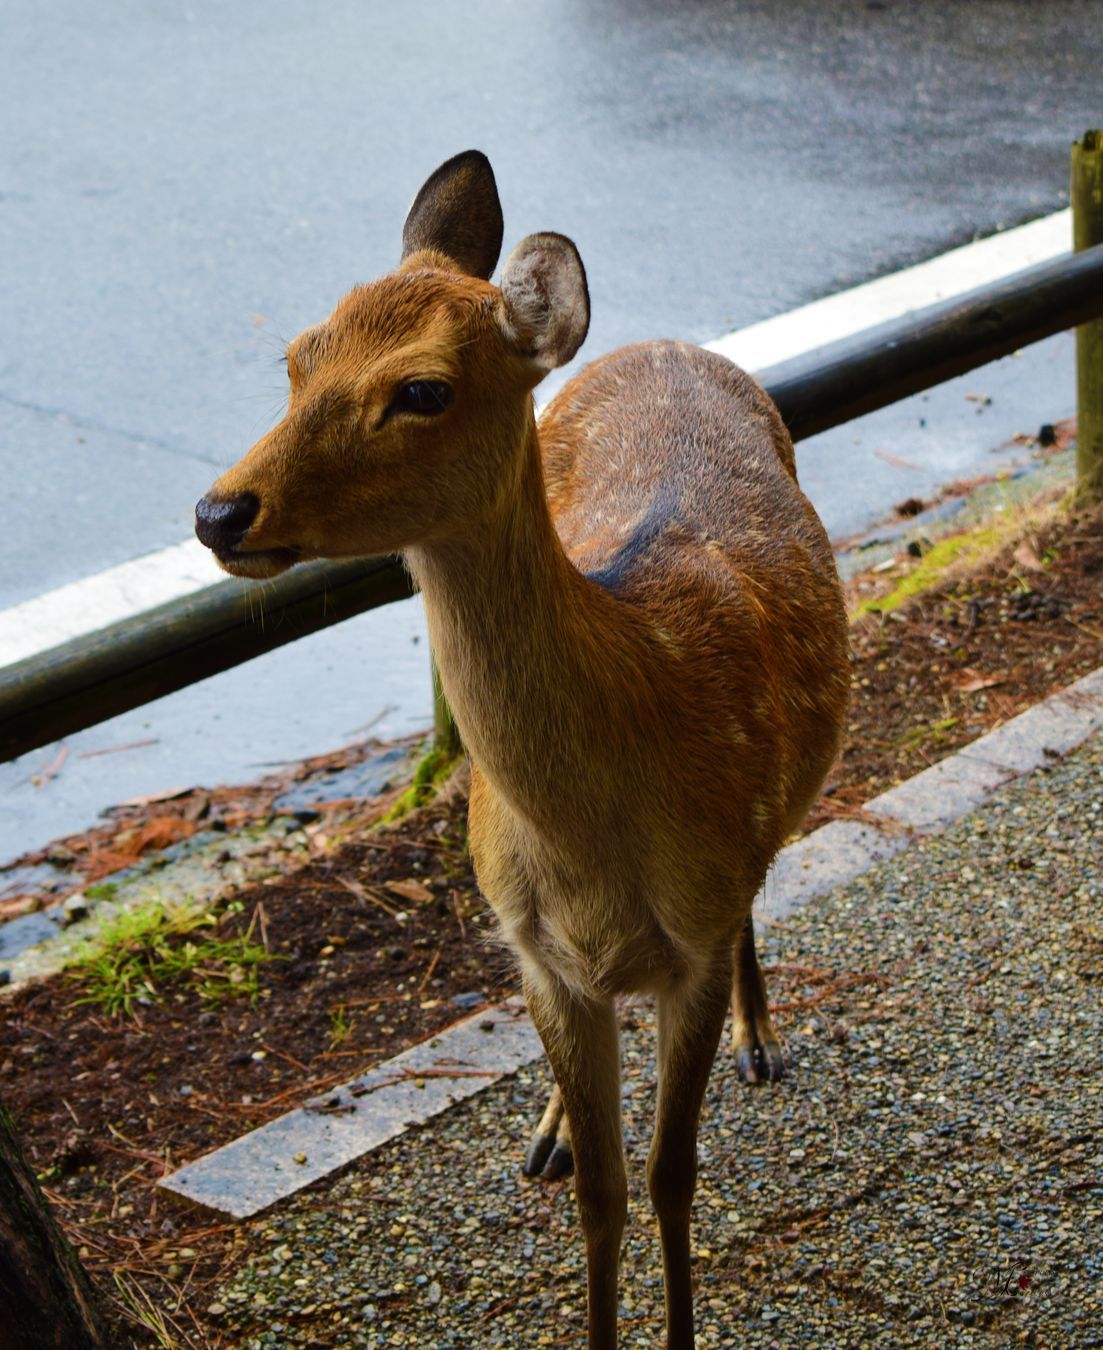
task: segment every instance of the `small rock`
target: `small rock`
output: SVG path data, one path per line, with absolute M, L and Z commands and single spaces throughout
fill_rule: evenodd
M 436 1281 L 432 1281 L 428 1286 L 426 1298 L 429 1304 L 434 1306 L 440 1303 L 442 1298 L 442 1290 L 440 1284 Z
M 62 925 L 67 926 L 87 917 L 90 912 L 90 905 L 86 896 L 79 892 L 65 899 L 62 906 Z
M 208 1306 L 207 1315 L 213 1318 L 219 1318 L 225 1315 L 227 1309 L 225 1305 L 221 1303 L 216 1302 Z
M 456 994 L 451 998 L 454 1005 L 463 1009 L 472 1009 L 482 1004 L 485 1000 L 485 995 L 479 991 L 473 991 Z

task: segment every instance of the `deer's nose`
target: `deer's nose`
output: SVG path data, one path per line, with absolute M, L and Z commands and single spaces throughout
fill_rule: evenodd
M 259 500 L 253 493 L 243 493 L 230 498 L 214 498 L 208 494 L 197 503 L 195 513 L 196 521 L 195 530 L 200 542 L 217 554 L 224 555 L 232 552 L 238 546 L 253 522 L 259 509 Z

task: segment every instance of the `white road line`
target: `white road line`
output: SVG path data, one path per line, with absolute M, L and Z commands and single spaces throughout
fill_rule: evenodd
M 1071 248 L 1071 212 L 1066 210 L 958 248 L 924 263 L 828 297 L 705 344 L 753 372 L 925 306 L 997 280 L 1036 263 L 1058 256 Z M 0 668 L 162 603 L 192 593 L 224 578 L 205 548 L 190 539 L 64 586 L 0 612 Z
M 226 579 L 209 552 L 196 538 L 146 555 L 66 585 L 0 612 L 0 665 L 8 665 L 161 604 Z
M 705 344 L 753 373 L 902 315 L 996 281 L 1015 272 L 1070 251 L 1072 243 L 1071 211 L 1065 210 L 1013 229 L 960 247 L 918 265 L 825 298 Z

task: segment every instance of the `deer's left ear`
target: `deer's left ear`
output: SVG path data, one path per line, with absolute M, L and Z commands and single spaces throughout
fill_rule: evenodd
M 565 236 L 553 233 L 538 233 L 525 238 L 505 261 L 500 284 L 503 306 L 501 319 L 504 332 L 519 353 L 533 362 L 544 374 L 570 360 L 580 348 L 588 330 L 590 311 L 585 269 L 574 243 Z
M 488 280 L 498 261 L 503 237 L 503 219 L 494 175 L 487 157 L 480 151 L 469 149 L 444 163 L 432 174 L 419 191 L 409 212 L 403 230 L 403 260 L 421 250 L 431 250 L 446 256 L 468 275 Z

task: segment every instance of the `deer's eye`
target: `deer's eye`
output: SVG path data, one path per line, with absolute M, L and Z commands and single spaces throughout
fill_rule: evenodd
M 415 380 L 400 386 L 395 395 L 390 406 L 389 412 L 404 412 L 430 416 L 442 413 L 452 400 L 452 389 L 447 383 L 437 380 Z

